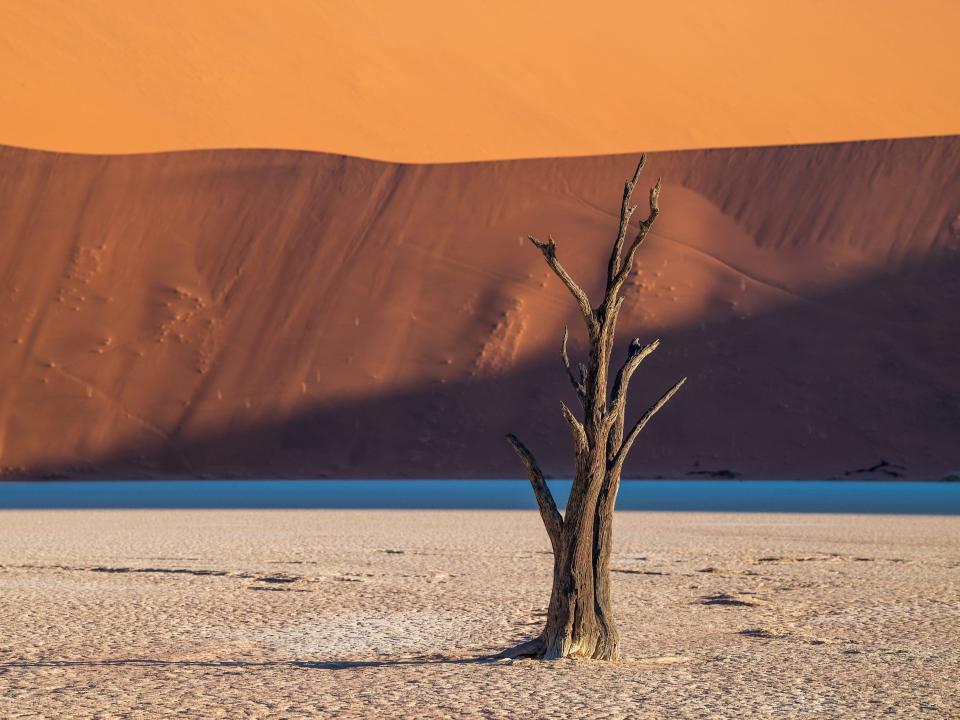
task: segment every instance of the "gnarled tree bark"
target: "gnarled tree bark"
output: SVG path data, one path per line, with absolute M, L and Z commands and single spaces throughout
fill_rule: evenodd
M 554 577 L 546 623 L 541 635 L 513 649 L 513 654 L 547 658 L 578 657 L 613 660 L 620 657 L 620 645 L 611 605 L 610 566 L 613 514 L 624 461 L 641 430 L 683 385 L 685 377 L 674 385 L 625 433 L 626 400 L 630 380 L 642 361 L 658 348 L 659 340 L 643 345 L 638 338 L 631 342 L 624 362 L 610 387 L 608 379 L 617 318 L 623 301 L 620 291 L 633 266 L 635 256 L 659 214 L 660 179 L 650 191 L 648 214 L 624 253 L 631 218 L 637 207 L 630 202 L 645 162 L 643 155 L 632 178 L 625 183 L 618 230 L 608 264 L 604 297 L 595 309 L 585 292 L 561 265 L 552 236 L 544 243 L 530 235 L 529 240 L 541 251 L 547 263 L 571 293 L 583 317 L 590 349 L 586 364 L 578 364 L 578 375 L 573 372 L 567 349 L 568 332 L 565 328 L 560 352 L 562 362 L 582 408 L 581 418 L 561 402 L 561 410 L 572 431 L 574 450 L 574 478 L 566 509 L 562 517 L 533 453 L 512 433 L 507 437 L 526 468 L 554 553 Z

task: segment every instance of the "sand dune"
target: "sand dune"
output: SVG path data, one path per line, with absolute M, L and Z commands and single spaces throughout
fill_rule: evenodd
M 519 432 L 553 474 L 568 473 L 569 449 L 557 402 L 569 392 L 555 355 L 563 324 L 570 323 L 575 353 L 581 333 L 569 298 L 522 235 L 554 233 L 568 267 L 593 290 L 615 226 L 619 191 L 636 158 L 626 156 L 429 166 L 394 165 L 320 154 L 262 151 L 216 151 L 117 157 L 73 156 L 0 149 L 0 263 L 4 301 L 0 331 L 0 462 L 8 473 L 356 476 L 513 476 L 521 473 L 502 435 Z M 802 147 L 657 153 L 645 180 L 664 175 L 663 216 L 642 254 L 641 272 L 628 289 L 621 338 L 663 336 L 665 344 L 638 375 L 633 414 L 682 373 L 691 380 L 638 446 L 629 473 L 674 475 L 724 470 L 764 477 L 831 477 L 886 461 L 900 465 L 906 477 L 940 477 L 955 470 L 960 382 L 955 370 L 960 338 L 952 309 L 960 305 L 960 140 L 947 138 Z
M 439 162 L 617 153 L 647 150 L 804 143 L 960 133 L 960 87 L 955 50 L 960 4 L 943 0 L 771 3 L 766 0 L 643 2 L 619 0 L 584 6 L 576 1 L 453 3 L 436 0 L 309 3 L 301 0 L 261 3 L 244 0 L 170 0 L 163 3 L 55 0 L 0 4 L 0 143 L 64 151 L 106 153 L 236 147 L 305 149 L 406 162 Z

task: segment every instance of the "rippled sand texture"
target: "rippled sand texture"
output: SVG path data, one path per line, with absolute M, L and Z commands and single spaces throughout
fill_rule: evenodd
M 233 151 L 85 158 L 0 147 L 0 261 L 5 289 L 0 328 L 0 475 L 111 477 L 523 477 L 503 434 L 517 431 L 549 474 L 570 473 L 569 431 L 558 408 L 559 394 L 570 391 L 557 358 L 560 338 L 569 324 L 571 359 L 583 359 L 586 341 L 576 304 L 524 236 L 555 234 L 565 266 L 596 299 L 617 223 L 622 185 L 637 158 L 620 156 L 448 165 L 401 166 L 312 153 Z M 663 176 L 662 213 L 623 292 L 615 368 L 632 338 L 664 341 L 631 388 L 631 421 L 683 374 L 690 382 L 648 429 L 624 474 L 676 477 L 738 474 L 756 479 L 902 476 L 909 479 L 939 479 L 957 472 L 957 429 L 960 425 L 960 325 L 952 308 L 960 307 L 960 136 L 936 139 L 654 154 L 636 199 L 643 205 L 649 182 Z
M 6 512 L 0 513 L 0 718 L 305 717 L 690 717 L 951 717 L 960 710 L 960 518 L 626 513 L 618 516 L 615 588 L 627 661 L 618 664 L 493 660 L 488 655 L 536 631 L 546 606 L 550 568 L 547 541 L 533 512 L 217 511 Z

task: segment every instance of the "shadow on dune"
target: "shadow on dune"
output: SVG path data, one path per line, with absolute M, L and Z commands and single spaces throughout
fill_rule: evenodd
M 960 333 L 953 308 L 960 307 L 960 258 L 946 254 L 787 303 L 765 313 L 745 317 L 730 309 L 717 319 L 665 332 L 661 349 L 645 363 L 634 380 L 630 416 L 635 417 L 682 373 L 690 377 L 687 386 L 645 432 L 626 471 L 628 476 L 688 477 L 730 472 L 749 478 L 831 478 L 869 467 L 902 466 L 902 478 L 939 479 L 957 469 L 956 437 L 960 427 L 960 375 L 956 372 Z M 510 430 L 522 437 L 553 476 L 565 476 L 570 463 L 567 432 L 558 409 L 560 398 L 573 402 L 558 360 L 552 356 L 505 374 L 429 385 L 360 400 L 322 405 L 278 422 L 231 426 L 200 436 L 123 447 L 84 466 L 34 468 L 27 476 L 105 477 L 423 477 L 521 477 L 521 470 L 503 437 Z

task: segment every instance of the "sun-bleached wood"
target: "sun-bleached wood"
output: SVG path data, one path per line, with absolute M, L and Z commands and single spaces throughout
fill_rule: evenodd
M 574 374 L 568 354 L 568 331 L 565 327 L 561 345 L 561 361 L 583 410 L 582 420 L 563 402 L 560 409 L 571 430 L 574 449 L 574 478 L 565 513 L 561 516 L 542 472 L 531 451 L 513 433 L 507 437 L 526 468 L 554 554 L 554 576 L 546 624 L 540 635 L 508 651 L 509 655 L 547 658 L 574 657 L 614 660 L 620 657 L 620 644 L 612 610 L 610 576 L 613 513 L 624 462 L 639 433 L 685 383 L 685 377 L 673 385 L 624 433 L 629 382 L 642 361 L 659 347 L 659 339 L 644 345 L 638 338 L 630 343 L 625 361 L 617 373 L 611 390 L 608 380 L 617 319 L 624 300 L 620 292 L 633 267 L 635 255 L 649 233 L 659 213 L 660 179 L 649 192 L 648 216 L 639 223 L 638 231 L 624 251 L 635 206 L 630 202 L 646 160 L 643 154 L 631 179 L 625 182 L 617 234 L 607 266 L 606 285 L 602 303 L 594 309 L 586 293 L 563 267 L 557 256 L 557 244 L 550 235 L 547 242 L 528 237 L 571 293 L 584 319 L 589 347 L 587 363 L 578 363 L 579 377 Z

